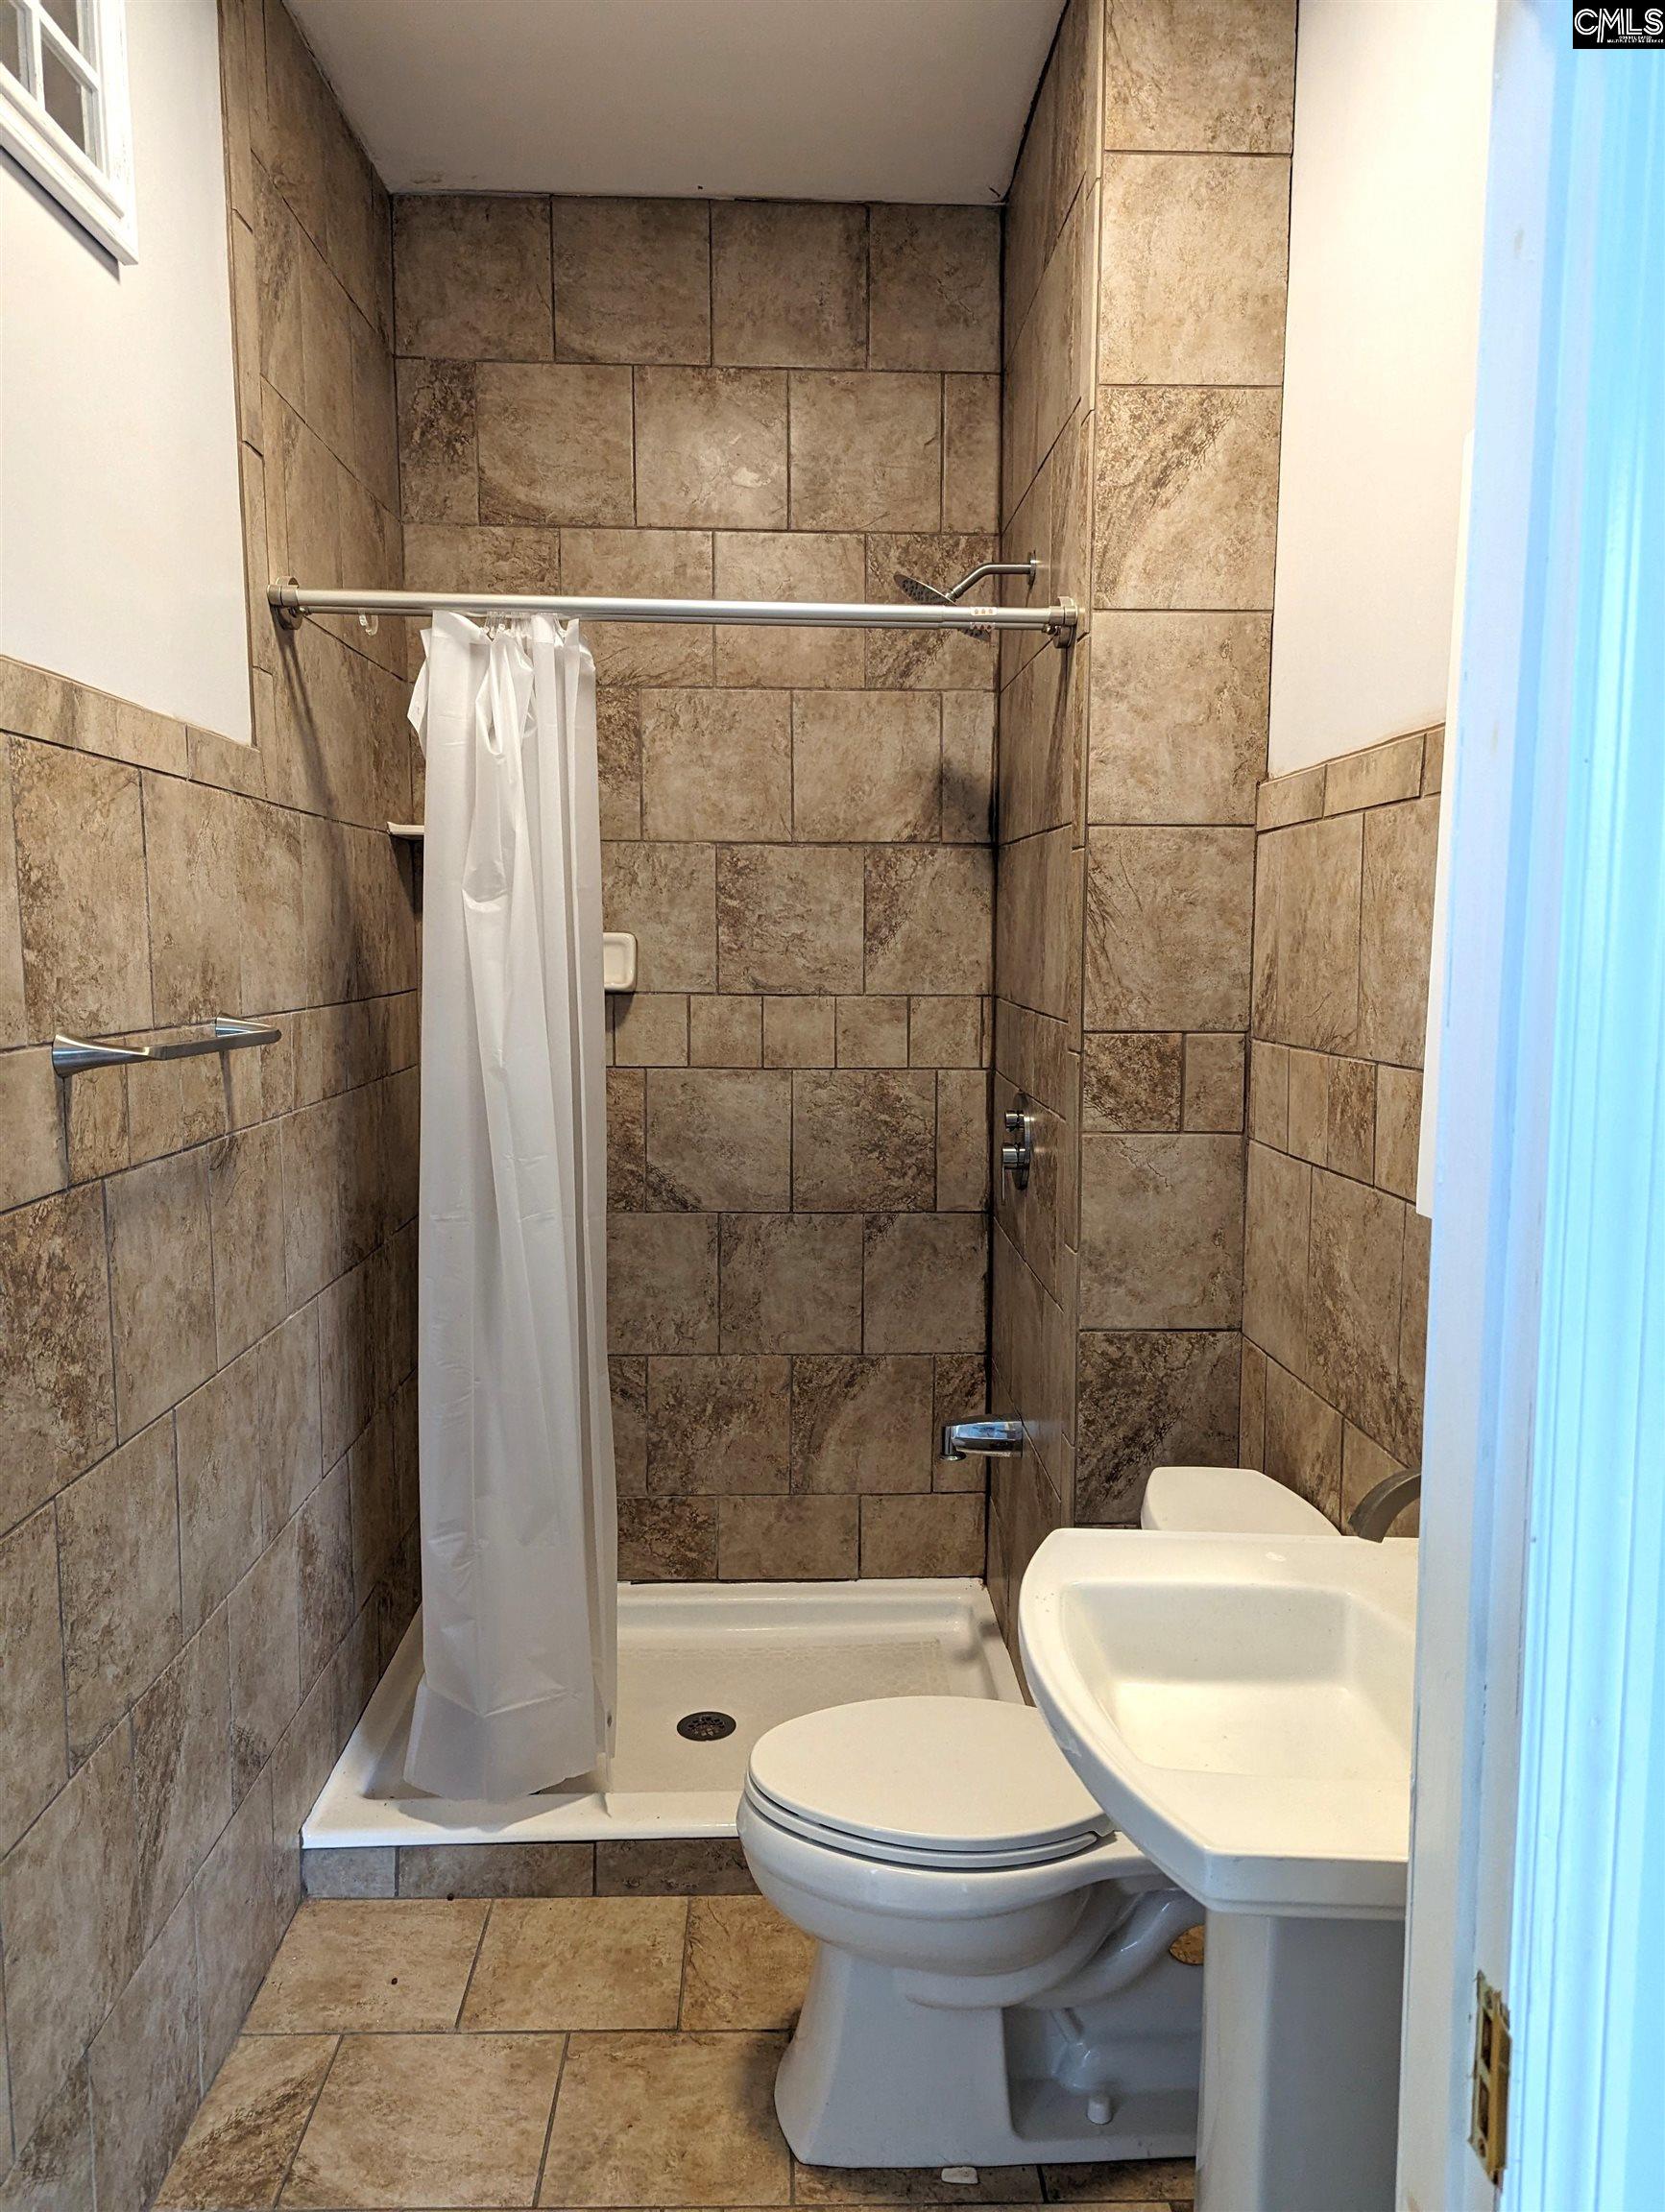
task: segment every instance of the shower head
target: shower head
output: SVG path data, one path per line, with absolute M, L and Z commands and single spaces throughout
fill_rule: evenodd
M 894 584 L 905 595 L 921 604 L 950 606 L 955 604 L 953 596 L 905 572 L 897 571 L 894 575 Z M 990 641 L 993 634 L 988 626 L 968 623 L 952 627 L 962 634 L 982 641 Z

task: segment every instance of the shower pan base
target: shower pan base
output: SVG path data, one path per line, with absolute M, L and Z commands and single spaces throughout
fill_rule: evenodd
M 953 1695 L 1022 1702 L 1023 1695 L 983 1583 L 970 1578 L 838 1582 L 620 1586 L 617 1743 L 610 1772 L 506 1803 L 440 1799 L 416 1791 L 404 1780 L 405 1752 L 422 1665 L 421 1618 L 414 1621 L 302 1828 L 307 1852 L 440 1845 L 732 1838 L 750 1749 L 760 1733 L 784 1720 L 832 1705 L 894 1695 Z

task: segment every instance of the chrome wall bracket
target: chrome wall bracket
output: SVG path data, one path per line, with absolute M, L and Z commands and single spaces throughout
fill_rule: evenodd
M 169 1041 L 158 1045 L 135 1046 L 86 1042 L 59 1033 L 50 1048 L 54 1074 L 67 1076 L 102 1068 L 174 1061 L 279 1042 L 281 1029 L 216 1016 L 209 1035 Z
M 1007 1139 L 1001 1146 L 1001 1166 L 1019 1190 L 1026 1190 L 1034 1158 L 1034 1139 L 1036 1117 L 1024 1109 L 1010 1109 L 1003 1114 L 1003 1121 Z

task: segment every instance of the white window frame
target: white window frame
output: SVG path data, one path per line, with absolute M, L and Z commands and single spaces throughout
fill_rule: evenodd
M 41 0 L 6 0 L 19 17 L 27 84 L 0 66 L 0 148 L 11 156 L 85 229 L 122 264 L 137 260 L 137 234 L 124 0 L 83 0 L 84 16 L 91 31 L 91 56 L 81 54 L 55 26 Z M 82 84 L 96 116 L 96 160 L 81 149 L 52 118 L 39 96 L 42 53 L 49 49 Z

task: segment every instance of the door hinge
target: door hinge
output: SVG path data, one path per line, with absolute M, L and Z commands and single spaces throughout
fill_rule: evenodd
M 1500 1992 L 1481 1973 L 1476 1976 L 1475 2049 L 1473 2065 L 1470 2142 L 1489 2179 L 1496 2186 L 1503 2173 L 1508 2153 L 1508 2117 L 1511 2042 L 1508 2008 Z

